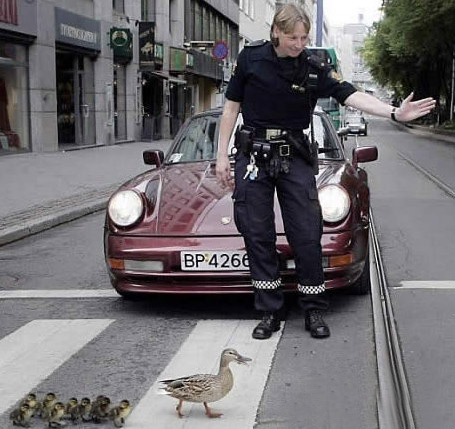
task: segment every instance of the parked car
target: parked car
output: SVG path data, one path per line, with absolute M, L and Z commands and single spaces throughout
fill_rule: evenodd
M 354 134 L 363 135 L 367 136 L 368 128 L 368 124 L 366 120 L 363 115 L 348 115 L 345 119 L 345 124 L 348 129 L 350 134 Z
M 158 293 L 188 294 L 193 293 L 251 293 L 252 289 L 244 243 L 236 228 L 233 217 L 232 189 L 222 189 L 216 178 L 215 163 L 221 109 L 199 113 L 184 124 L 175 138 L 166 156 L 159 150 L 147 150 L 142 154 L 145 164 L 155 167 L 123 184 L 110 198 L 106 214 L 104 240 L 105 260 L 112 285 L 119 294 L 124 296 Z M 347 287 L 353 292 L 360 294 L 368 293 L 370 286 L 368 250 L 369 226 L 369 191 L 366 172 L 358 164 L 377 160 L 377 150 L 374 146 L 353 148 L 352 164 L 346 158 L 343 146 L 330 120 L 324 112 L 314 112 L 315 136 L 319 144 L 319 171 L 317 185 L 324 220 L 322 242 L 325 278 L 327 289 Z M 279 206 L 276 200 L 277 248 L 283 285 L 286 290 L 296 290 L 295 266 L 292 251 L 285 236 Z M 232 136 L 229 148 L 233 162 L 235 150 Z

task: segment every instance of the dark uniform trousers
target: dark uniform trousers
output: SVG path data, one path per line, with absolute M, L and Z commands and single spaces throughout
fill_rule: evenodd
M 326 296 L 323 276 L 321 239 L 322 231 L 322 216 L 312 167 L 296 154 L 290 160 L 290 170 L 287 174 L 280 171 L 277 177 L 271 177 L 267 174 L 265 166 L 260 162 L 256 162 L 259 169 L 256 180 L 244 179 L 250 159 L 239 150 L 236 155 L 235 169 L 234 214 L 236 226 L 244 239 L 249 261 L 252 282 L 255 292 L 255 308 L 260 311 L 275 312 L 283 307 L 284 299 L 279 270 L 279 262 L 276 247 L 276 238 L 274 204 L 274 194 L 276 189 L 282 215 L 286 236 L 294 254 L 298 284 L 300 306 L 306 311 L 314 309 L 324 310 L 328 308 L 328 301 Z

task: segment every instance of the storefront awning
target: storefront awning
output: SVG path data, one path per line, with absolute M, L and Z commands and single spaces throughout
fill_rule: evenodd
M 183 85 L 187 83 L 187 81 L 182 79 L 177 78 L 164 71 L 154 71 L 149 73 L 152 73 L 150 74 L 156 76 L 163 79 L 169 80 L 169 81 L 174 83 Z

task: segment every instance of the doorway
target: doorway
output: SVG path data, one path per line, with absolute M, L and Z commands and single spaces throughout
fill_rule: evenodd
M 94 87 L 94 72 L 93 61 L 88 57 L 70 52 L 57 52 L 56 57 L 57 106 L 58 144 L 67 148 L 73 146 L 91 145 L 95 144 Z

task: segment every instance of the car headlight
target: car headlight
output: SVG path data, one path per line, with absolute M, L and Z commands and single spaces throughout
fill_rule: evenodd
M 325 222 L 339 222 L 347 216 L 350 208 L 350 199 L 346 190 L 340 186 L 334 185 L 327 185 L 318 190 L 320 205 L 321 203 L 322 215 Z
M 118 191 L 110 200 L 108 206 L 108 214 L 110 218 L 116 225 L 124 227 L 125 226 L 129 226 L 136 222 L 142 214 L 144 208 L 142 199 L 139 194 L 132 190 Z

